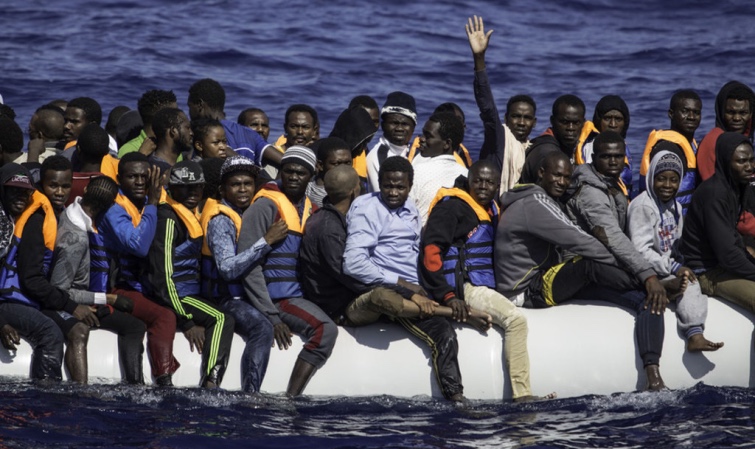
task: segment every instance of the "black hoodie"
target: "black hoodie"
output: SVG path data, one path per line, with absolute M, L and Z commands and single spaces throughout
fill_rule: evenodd
M 730 166 L 733 153 L 737 146 L 743 143 L 749 143 L 749 138 L 743 134 L 728 132 L 719 137 L 716 144 L 716 161 L 715 174 L 696 189 L 685 220 L 680 247 L 686 265 L 698 273 L 720 267 L 741 278 L 755 281 L 755 261 L 746 250 L 742 237 L 736 230 L 737 223 L 742 210 L 743 192 L 746 186 L 732 179 Z

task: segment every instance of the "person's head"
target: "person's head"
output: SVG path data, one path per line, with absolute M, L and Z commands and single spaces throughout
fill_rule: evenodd
M 172 147 L 173 151 L 177 153 L 190 150 L 192 146 L 193 135 L 189 121 L 184 112 L 176 108 L 163 108 L 156 113 L 153 119 L 152 127 L 156 137 L 158 147 L 165 145 Z
M 626 148 L 623 137 L 618 133 L 611 131 L 606 131 L 599 134 L 593 142 L 593 165 L 596 171 L 604 176 L 617 179 L 619 178 L 625 166 Z
M 209 198 L 217 199 L 220 198 L 219 194 L 221 171 L 222 166 L 227 159 L 215 158 L 201 159 L 199 163 L 202 169 L 205 179 L 205 185 L 202 197 L 205 200 Z
M 190 87 L 187 104 L 189 109 L 189 115 L 192 120 L 198 119 L 204 117 L 219 118 L 223 113 L 225 102 L 225 92 L 222 86 L 217 81 L 207 78 L 196 82 Z
M 686 138 L 690 140 L 694 137 L 695 132 L 699 126 L 701 120 L 702 102 L 699 96 L 694 90 L 688 89 L 684 89 L 674 93 L 670 101 L 668 115 L 671 121 L 670 128 L 680 133 Z
M 281 183 L 281 190 L 288 198 L 293 203 L 298 203 L 305 195 L 307 186 L 314 173 L 316 165 L 316 157 L 314 153 L 309 147 L 295 145 L 287 148 L 281 160 L 281 167 L 280 171 Z
M 55 155 L 45 159 L 41 165 L 40 174 L 40 189 L 47 197 L 53 206 L 58 210 L 62 210 L 69 198 L 72 186 L 73 174 L 71 161 L 62 155 Z
M 267 141 L 270 133 L 270 123 L 267 114 L 262 110 L 258 108 L 247 108 L 239 114 L 237 122 L 242 125 L 250 128 L 258 133 L 263 139 Z
M 140 115 L 137 110 L 131 110 L 124 113 L 118 121 L 116 125 L 116 132 L 115 139 L 119 148 L 131 140 L 139 136 L 144 126 Z
M 41 138 L 45 140 L 61 140 L 64 134 L 65 126 L 64 114 L 58 107 L 50 105 L 44 105 L 37 109 L 30 120 L 28 129 L 29 135 L 31 139 L 37 138 Z
M 32 183 L 32 177 L 28 169 L 16 163 L 9 163 L 0 168 L 0 194 L 2 202 L 2 206 L 7 214 L 14 218 L 18 218 L 30 203 L 31 197 L 35 189 Z
M 324 179 L 327 172 L 340 165 L 352 165 L 352 159 L 351 152 L 347 144 L 342 139 L 335 137 L 329 137 L 316 141 L 313 147 L 316 147 L 317 160 L 316 165 L 316 171 L 319 177 Z
M 506 111 L 504 115 L 504 122 L 508 127 L 518 142 L 526 142 L 529 136 L 537 122 L 536 113 L 536 103 L 529 95 L 515 95 L 510 98 L 507 103 Z
M 479 160 L 470 166 L 468 175 L 469 193 L 476 202 L 482 206 L 486 207 L 490 202 L 496 198 L 500 185 L 500 172 L 498 168 L 495 164 L 488 160 Z
M 463 128 L 466 129 L 466 121 L 464 112 L 458 104 L 451 102 L 447 102 L 441 104 L 434 109 L 433 114 L 447 113 L 451 113 L 457 117 L 461 123 Z
M 359 196 L 361 188 L 358 174 L 353 167 L 346 165 L 340 165 L 328 171 L 324 178 L 324 187 L 327 194 L 328 201 L 332 204 L 338 204 L 347 201 L 349 206 L 357 196 Z
M 137 152 L 131 152 L 123 156 L 119 161 L 117 179 L 120 188 L 125 196 L 132 202 L 137 205 L 143 204 L 147 196 L 148 190 L 150 186 L 150 170 L 151 166 L 148 159 L 144 154 Z
M 682 160 L 675 153 L 665 150 L 661 150 L 652 158 L 646 179 L 650 183 L 648 191 L 662 203 L 666 203 L 674 199 L 679 188 L 684 171 Z
M 144 125 L 151 125 L 155 115 L 158 111 L 164 108 L 177 108 L 177 99 L 175 95 L 172 91 L 168 91 L 155 89 L 144 92 L 138 101 L 137 106 L 138 111 Z
M 744 84 L 737 81 L 730 81 L 722 87 L 717 96 L 715 105 L 716 119 L 716 125 L 726 131 L 744 133 L 752 138 L 755 122 L 755 116 L 753 113 L 753 107 L 755 107 L 755 94 L 751 88 Z
M 184 160 L 175 164 L 171 169 L 168 184 L 168 188 L 171 198 L 191 210 L 195 209 L 199 204 L 202 199 L 205 181 L 201 166 L 196 162 L 188 160 Z
M 0 159 L 0 165 L 8 163 L 15 159 L 23 149 L 23 133 L 20 127 L 11 119 L 7 117 L 0 117 L 0 154 L 3 156 Z
M 117 133 L 117 124 L 123 114 L 124 114 L 130 110 L 130 108 L 124 105 L 120 105 L 113 108 L 110 112 L 107 119 L 105 127 L 106 132 L 115 140 Z
M 284 128 L 288 146 L 299 145 L 308 146 L 319 137 L 319 121 L 317 113 L 311 106 L 304 104 L 294 104 L 288 108 L 285 114 Z
M 547 154 L 544 158 L 538 170 L 538 179 L 537 183 L 551 198 L 558 199 L 565 193 L 570 184 L 573 171 L 573 166 L 568 156 L 562 152 L 558 151 L 554 151 Z
M 336 137 L 341 139 L 346 143 L 352 154 L 352 156 L 357 155 L 363 151 L 376 132 L 375 128 L 369 114 L 364 108 L 357 106 L 357 107 L 346 109 L 340 114 L 335 123 L 329 137 Z
M 397 91 L 389 94 L 381 111 L 381 124 L 384 136 L 391 144 L 402 146 L 407 145 L 411 139 L 417 122 L 417 117 L 415 100 L 412 96 L 405 93 Z
M 221 167 L 220 176 L 220 184 L 218 190 L 221 198 L 233 206 L 241 210 L 245 210 L 250 204 L 255 192 L 256 179 L 259 174 L 259 168 L 248 158 L 241 156 L 233 156 L 226 159 Z
M 732 187 L 737 190 L 741 189 L 751 181 L 755 167 L 755 157 L 752 144 L 746 136 L 740 133 L 732 132 L 725 132 L 716 140 L 716 167 L 715 175 L 724 177 Z
M 82 162 L 89 163 L 100 163 L 103 157 L 109 153 L 109 138 L 107 132 L 98 125 L 91 123 L 84 127 L 79 136 L 77 142 L 78 156 Z
M 582 100 L 575 95 L 567 94 L 557 98 L 553 105 L 552 112 L 550 120 L 554 136 L 558 141 L 561 147 L 570 151 L 574 150 L 579 139 L 582 127 L 585 121 L 585 106 Z
M 102 111 L 98 102 L 91 98 L 87 97 L 79 97 L 68 102 L 65 113 L 65 127 L 64 138 L 70 141 L 77 139 L 84 127 L 88 124 L 92 123 L 100 125 L 102 118 Z
M 200 154 L 202 158 L 228 158 L 229 148 L 224 127 L 220 121 L 214 119 L 204 118 L 191 122 L 191 128 L 193 135 L 193 147 L 196 152 Z
M 57 99 L 48 103 L 48 105 L 54 106 L 59 108 L 61 112 L 61 113 L 65 113 L 68 103 L 68 101 L 64 99 Z
M 348 109 L 352 109 L 356 107 L 359 107 L 365 110 L 369 115 L 373 123 L 375 132 L 379 129 L 380 123 L 380 111 L 376 101 L 371 96 L 365 95 L 360 95 L 353 98 L 352 99 L 349 104 Z
M 1 102 L 0 103 L 0 116 L 9 118 L 14 121 L 16 117 L 16 113 L 12 107 L 8 105 Z
M 619 133 L 622 137 L 626 138 L 627 131 L 630 123 L 630 118 L 628 106 L 621 97 L 614 95 L 608 95 L 601 98 L 596 105 L 593 117 L 593 123 L 599 132 L 610 131 Z
M 378 177 L 382 201 L 391 209 L 395 209 L 403 206 L 407 200 L 413 184 L 414 172 L 412 165 L 406 158 L 399 156 L 393 156 L 384 160 L 379 169 Z
M 462 124 L 454 113 L 437 113 L 432 115 L 424 125 L 420 139 L 420 144 L 419 151 L 422 156 L 430 158 L 445 154 L 451 154 L 459 148 L 464 136 L 464 129 Z
M 82 207 L 88 208 L 93 218 L 108 210 L 114 203 L 118 193 L 118 184 L 113 180 L 107 176 L 99 176 L 90 180 L 84 191 L 81 202 Z

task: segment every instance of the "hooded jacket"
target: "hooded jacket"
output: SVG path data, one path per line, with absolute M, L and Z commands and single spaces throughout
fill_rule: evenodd
M 736 227 L 742 208 L 743 194 L 746 185 L 740 184 L 732 178 L 730 164 L 735 148 L 741 144 L 750 142 L 748 137 L 740 133 L 726 132 L 719 137 L 716 144 L 716 163 L 715 174 L 701 185 L 695 192 L 687 215 L 680 248 L 686 264 L 696 272 L 700 273 L 720 267 L 737 276 L 755 282 L 755 261 L 746 250 L 743 240 Z
M 742 97 L 750 102 L 751 112 L 755 106 L 755 92 L 743 83 L 736 81 L 730 81 L 721 88 L 716 98 L 715 107 L 715 127 L 703 138 L 698 149 L 697 158 L 698 168 L 702 181 L 706 180 L 715 174 L 716 149 L 716 141 L 726 130 L 724 121 L 724 117 L 726 110 L 726 103 L 729 98 L 737 98 Z M 749 136 L 751 142 L 752 142 L 755 126 L 755 114 L 752 114 L 750 121 L 745 128 L 745 135 Z
M 522 184 L 504 193 L 501 198 L 503 211 L 496 232 L 494 259 L 496 284 L 496 290 L 508 297 L 512 297 L 526 290 L 531 282 L 537 275 L 562 261 L 561 251 L 565 251 L 606 264 L 616 264 L 616 260 L 600 242 L 572 223 L 562 210 L 558 202 L 549 196 L 540 186 L 533 184 Z
M 654 179 L 659 172 L 657 163 L 664 157 L 674 158 L 681 170 L 682 160 L 675 154 L 668 151 L 661 151 L 653 157 L 646 179 L 646 190 L 631 202 L 628 209 L 628 234 L 635 247 L 652 266 L 655 272 L 661 277 L 666 277 L 675 273 L 681 266 L 676 245 L 682 234 L 683 225 L 682 208 L 681 204 L 673 198 L 664 203 L 659 200 L 653 187 Z
M 573 181 L 579 187 L 567 203 L 567 214 L 580 228 L 597 238 L 612 253 L 622 266 L 626 268 L 643 282 L 648 278 L 656 274 L 651 265 L 635 248 L 632 242 L 625 233 L 627 218 L 628 199 L 619 186 L 618 180 L 602 176 L 595 169 L 592 164 L 586 164 L 576 167 L 573 176 Z
M 353 165 L 358 174 L 362 178 L 367 178 L 367 171 L 365 147 L 367 142 L 373 137 L 376 132 L 371 118 L 368 112 L 359 106 L 354 108 L 347 109 L 342 112 L 337 119 L 331 132 L 329 137 L 338 137 L 345 141 L 352 153 Z

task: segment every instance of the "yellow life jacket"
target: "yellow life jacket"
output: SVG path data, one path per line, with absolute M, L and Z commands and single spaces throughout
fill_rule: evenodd
M 239 237 L 242 220 L 240 215 L 234 210 L 216 199 L 210 198 L 206 202 L 200 218 L 201 227 L 205 236 L 207 235 L 209 223 L 216 216 L 222 214 L 230 218 L 234 223 L 236 231 L 236 241 Z M 202 256 L 212 256 L 206 237 L 202 247 Z
M 455 151 L 453 153 L 454 158 L 458 164 L 468 169 L 472 164 L 472 160 L 468 150 L 463 144 L 460 144 L 459 152 Z M 415 137 L 409 152 L 407 158 L 411 163 L 418 152 L 419 145 L 420 147 L 419 137 Z
M 670 130 L 653 130 L 650 134 L 643 154 L 640 169 L 640 175 L 645 176 L 649 168 L 650 162 L 650 155 L 654 146 L 661 140 L 665 140 L 676 144 L 682 148 L 687 162 L 687 169 L 696 169 L 696 155 L 695 151 L 697 147 L 697 143 L 693 139 L 692 146 L 686 138 L 676 131 Z

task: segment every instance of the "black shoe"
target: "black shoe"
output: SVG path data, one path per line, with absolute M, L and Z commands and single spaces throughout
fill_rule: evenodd
M 161 387 L 173 387 L 174 385 L 172 382 L 172 374 L 165 374 L 156 378 L 155 381 L 156 386 Z

